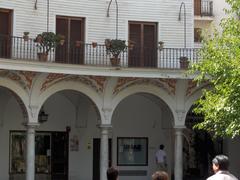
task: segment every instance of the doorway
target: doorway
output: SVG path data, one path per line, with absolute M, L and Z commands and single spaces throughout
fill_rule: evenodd
M 129 49 L 129 54 L 128 65 L 132 67 L 156 67 L 157 65 L 157 23 L 143 22 L 129 22 L 129 41 L 133 43 L 134 47 L 130 51 Z
M 79 64 L 83 64 L 84 62 L 84 18 L 70 17 L 61 16 L 57 16 L 56 19 L 56 34 L 64 35 L 65 39 L 65 43 L 63 45 L 59 45 L 56 49 L 56 56 L 55 61 L 60 63 Z
M 12 33 L 12 10 L 6 9 L 1 9 L 0 7 L 0 58 L 10 58 L 11 52 L 11 39 L 10 37 Z
M 93 141 L 93 174 L 92 179 L 95 180 L 100 180 L 100 139 L 98 138 L 94 138 Z M 109 143 L 108 150 L 109 163 L 108 166 L 110 167 L 112 164 L 112 139 L 109 139 L 108 142 Z

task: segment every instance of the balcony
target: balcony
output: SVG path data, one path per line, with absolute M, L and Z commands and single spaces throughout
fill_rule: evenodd
M 110 61 L 111 55 L 107 54 L 105 45 L 95 45 L 88 43 L 67 43 L 58 46 L 53 50 L 49 52 L 46 61 L 39 59 L 39 54 L 42 50 L 37 47 L 37 43 L 32 39 L 25 40 L 21 37 L 10 36 L 6 36 L 0 35 L 0 58 L 8 59 L 12 60 L 33 61 L 37 61 L 43 63 L 51 63 L 72 64 L 89 66 L 100 67 L 111 67 L 113 66 Z M 156 47 L 157 48 L 141 48 L 133 47 L 132 49 L 128 48 L 127 52 L 124 52 L 119 55 L 120 61 L 120 67 L 125 68 L 131 67 L 132 68 L 143 68 L 166 69 L 181 69 L 180 61 L 180 57 L 187 57 L 191 63 L 196 63 L 199 59 L 199 49 L 189 48 L 164 48 L 160 49 Z
M 200 17 L 204 16 L 207 17 L 205 16 L 212 17 L 213 15 L 213 2 L 208 0 L 195 0 L 194 3 L 194 15 L 197 16 L 202 16 Z

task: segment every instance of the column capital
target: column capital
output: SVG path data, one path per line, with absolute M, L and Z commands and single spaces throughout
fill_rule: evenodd
M 38 114 L 40 107 L 39 105 L 34 105 L 30 104 L 28 107 L 30 111 L 30 115 L 29 119 L 38 120 Z
M 112 117 L 110 117 L 113 110 L 112 108 L 102 108 L 103 115 L 106 121 L 109 122 L 110 122 L 110 118 Z
M 184 114 L 185 116 L 186 111 L 181 109 L 179 109 L 175 111 L 177 115 L 178 121 L 183 121 L 185 117 Z

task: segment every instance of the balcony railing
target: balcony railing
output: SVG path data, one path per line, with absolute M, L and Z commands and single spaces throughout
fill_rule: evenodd
M 187 57 L 191 63 L 196 63 L 199 59 L 199 49 L 187 48 L 165 48 L 161 49 L 157 48 L 138 48 L 137 46 L 130 49 L 130 48 L 125 52 L 124 52 L 119 55 L 120 61 L 120 66 L 124 67 L 147 68 L 180 69 L 180 63 L 179 61 L 180 57 Z M 72 64 L 88 65 L 95 66 L 106 66 L 104 67 L 112 66 L 110 60 L 111 56 L 107 54 L 105 45 L 97 45 L 95 48 L 92 44 L 84 43 L 77 44 L 75 43 L 66 43 L 63 45 L 59 45 L 53 50 L 48 53 L 47 62 L 57 63 Z M 0 58 L 23 60 L 40 61 L 38 54 L 41 53 L 41 49 L 37 47 L 37 43 L 32 39 L 25 41 L 22 37 L 8 36 L 0 36 Z
M 207 0 L 195 0 L 194 3 L 194 15 L 199 16 L 213 16 L 213 1 Z

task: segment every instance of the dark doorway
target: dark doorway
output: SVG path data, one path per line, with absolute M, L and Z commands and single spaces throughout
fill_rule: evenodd
M 51 153 L 51 178 L 52 176 L 51 180 L 68 180 L 68 133 L 66 132 L 53 132 L 52 134 Z
M 84 19 L 82 18 L 69 17 L 61 16 L 57 16 L 56 21 L 56 34 L 60 34 L 64 36 L 65 38 L 65 42 L 63 45 L 59 45 L 56 49 L 56 62 L 66 63 L 73 64 L 83 64 L 84 60 Z
M 4 9 L 0 9 L 0 58 L 10 58 L 11 52 L 11 38 L 10 38 L 12 31 L 12 10 Z
M 213 139 L 211 135 L 207 132 L 203 130 L 194 129 L 193 126 L 198 123 L 202 122 L 204 120 L 204 116 L 195 114 L 193 111 L 193 106 L 189 111 L 186 118 L 186 123 L 185 123 L 187 128 L 184 132 L 184 144 L 183 148 L 184 168 L 184 179 L 189 180 L 205 180 L 208 176 L 212 175 L 212 162 L 211 164 L 213 157 L 217 154 L 222 154 L 223 152 L 223 141 L 220 137 L 220 139 Z
M 156 67 L 157 65 L 157 24 L 155 23 L 141 22 L 129 22 L 129 41 L 133 43 L 134 47 L 130 50 L 129 51 L 129 57 L 128 62 L 129 66 L 134 67 Z
M 93 141 L 93 174 L 92 179 L 95 180 L 100 180 L 100 139 L 98 138 L 94 138 Z M 112 139 L 109 139 L 108 143 L 109 143 L 108 155 L 109 159 L 109 168 L 112 164 Z

